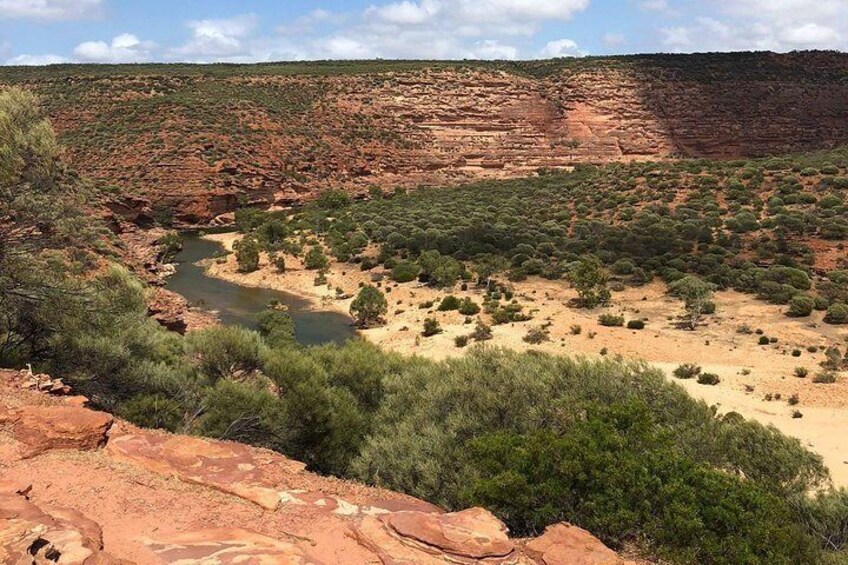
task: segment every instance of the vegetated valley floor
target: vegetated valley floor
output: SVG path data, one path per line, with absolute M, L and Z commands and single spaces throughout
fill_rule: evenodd
M 385 291 L 389 305 L 386 325 L 362 332 L 370 340 L 392 350 L 436 358 L 463 354 L 456 340 L 473 332 L 476 317 L 439 309 L 439 302 L 450 294 L 482 305 L 488 298 L 475 284 L 440 289 L 416 282 L 392 283 L 391 269 L 360 265 L 380 255 L 386 240 L 414 259 L 408 246 L 449 251 L 474 263 L 471 247 L 482 245 L 511 258 L 499 277 L 517 306 L 532 320 L 493 324 L 493 345 L 573 355 L 620 355 L 660 366 L 669 374 L 680 364 L 695 363 L 722 380 L 717 386 L 700 385 L 694 380 L 678 380 L 690 393 L 726 413 L 733 411 L 775 426 L 824 456 L 838 485 L 848 485 L 848 440 L 842 432 L 848 424 L 848 383 L 844 371 L 834 384 L 815 383 L 831 347 L 843 352 L 848 340 L 848 326 L 826 323 L 824 309 L 803 317 L 787 316 L 789 297 L 809 293 L 823 302 L 845 302 L 846 234 L 848 211 L 845 206 L 846 152 L 842 150 L 793 158 L 721 163 L 703 161 L 682 163 L 615 165 L 569 174 L 492 182 L 451 189 L 415 191 L 405 195 L 353 204 L 350 209 L 304 212 L 322 228 L 326 254 L 345 256 L 346 261 L 331 260 L 326 283 L 316 283 L 316 271 L 305 269 L 301 256 L 286 254 L 286 273 L 279 273 L 264 253 L 258 271 L 242 274 L 234 256 L 209 262 L 209 274 L 245 285 L 286 290 L 314 300 L 315 307 L 348 313 L 352 298 L 362 286 L 375 283 Z M 641 269 L 656 269 L 674 278 L 670 265 L 725 283 L 715 297 L 716 309 L 694 332 L 679 328 L 683 302 L 668 294 L 665 282 Z M 591 310 L 574 308 L 575 291 L 564 278 L 565 265 L 579 256 L 574 251 L 596 253 L 613 269 L 613 298 L 609 307 Z M 601 326 L 598 318 L 603 312 L 646 323 L 643 330 Z M 425 319 L 437 318 L 444 332 L 429 338 L 421 335 Z M 800 276 L 803 290 L 769 280 L 790 273 Z M 231 249 L 239 234 L 209 235 Z M 532 329 L 544 334 L 540 343 L 527 343 Z M 480 319 L 492 324 L 492 312 L 483 312 Z M 702 241 L 692 246 L 682 241 L 689 237 Z M 301 228 L 297 214 L 288 220 Z M 293 239 L 305 242 L 303 233 Z

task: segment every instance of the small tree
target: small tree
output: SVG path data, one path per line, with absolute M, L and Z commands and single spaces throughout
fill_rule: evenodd
M 252 236 L 246 236 L 233 245 L 239 270 L 240 272 L 247 273 L 253 272 L 259 269 L 260 247 L 256 238 Z
M 424 328 L 422 334 L 425 337 L 431 337 L 444 332 L 438 320 L 434 318 L 427 318 L 424 322 Z
M 279 255 L 275 254 L 269 259 L 276 269 L 278 273 L 286 273 L 286 263 L 284 255 Z
M 815 307 L 815 299 L 807 295 L 799 294 L 790 299 L 789 304 L 789 309 L 787 313 L 789 316 L 796 317 L 806 317 L 811 315 Z
M 694 276 L 689 275 L 673 283 L 670 287 L 670 292 L 684 301 L 686 313 L 686 322 L 688 327 L 694 330 L 702 317 L 707 311 L 711 310 L 711 300 L 717 287 L 713 284 Z
M 305 267 L 309 270 L 321 270 L 326 269 L 329 265 L 328 259 L 319 246 L 314 246 L 309 249 L 305 256 L 304 261 Z
M 370 285 L 362 288 L 352 303 L 350 309 L 351 314 L 355 319 L 358 325 L 362 327 L 366 327 L 377 324 L 388 311 L 388 303 L 383 293 L 375 287 Z
M 580 298 L 582 305 L 587 308 L 593 308 L 600 305 L 605 305 L 610 301 L 611 295 L 607 287 L 609 275 L 598 258 L 592 255 L 586 255 L 579 261 L 577 265 L 570 273 L 570 279 Z

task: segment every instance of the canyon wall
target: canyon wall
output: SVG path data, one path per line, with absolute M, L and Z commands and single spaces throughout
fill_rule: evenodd
M 0 69 L 0 84 L 19 84 L 40 92 L 68 149 L 67 159 L 79 170 L 122 194 L 127 217 L 141 223 L 173 220 L 182 224 L 205 223 L 245 202 L 288 205 L 332 187 L 362 194 L 375 185 L 385 189 L 527 175 L 541 168 L 559 168 L 585 163 L 686 157 L 737 158 L 829 148 L 848 143 L 848 54 L 810 52 L 781 55 L 765 53 L 617 57 L 510 63 L 411 63 L 289 64 L 250 66 L 68 66 Z

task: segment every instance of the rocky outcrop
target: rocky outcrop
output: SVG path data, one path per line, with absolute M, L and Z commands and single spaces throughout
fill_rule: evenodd
M 111 416 L 82 408 L 74 397 L 48 395 L 25 387 L 19 374 L 0 371 L 0 504 L 0 562 L 18 565 L 57 563 L 64 565 L 169 564 L 357 565 L 361 564 L 452 565 L 478 563 L 502 565 L 623 565 L 616 555 L 584 530 L 557 524 L 536 540 L 511 540 L 505 525 L 487 510 L 476 508 L 448 514 L 428 503 L 400 494 L 312 474 L 302 464 L 269 451 L 232 443 L 138 429 Z
M 509 63 L 443 63 L 430 66 L 381 63 L 370 73 L 366 64 L 343 74 L 299 74 L 297 66 L 282 65 L 279 73 L 247 67 L 205 73 L 204 67 L 168 69 L 133 66 L 112 77 L 78 67 L 67 77 L 68 69 L 0 69 L 0 83 L 22 83 L 42 93 L 77 170 L 125 190 L 108 205 L 115 222 L 147 227 L 156 221 L 206 225 L 244 203 L 285 205 L 307 199 L 328 188 L 343 188 L 358 194 L 375 185 L 388 189 L 457 183 L 477 179 L 524 176 L 542 168 L 564 168 L 580 163 L 692 157 L 730 158 L 815 150 L 848 143 L 848 54 L 811 52 L 779 55 L 768 53 L 645 56 Z
M 113 417 L 107 414 L 90 410 L 76 406 L 29 406 L 22 409 L 0 409 L 0 426 L 4 425 L 10 427 L 12 435 L 23 447 L 22 456 L 28 458 L 53 450 L 68 449 L 83 451 L 96 449 L 106 444 L 106 435 L 113 422 Z

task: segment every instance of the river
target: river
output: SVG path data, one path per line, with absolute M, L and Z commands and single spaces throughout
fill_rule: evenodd
M 223 247 L 217 242 L 206 240 L 196 234 L 183 234 L 183 249 L 176 257 L 177 266 L 176 273 L 168 279 L 166 288 L 182 295 L 193 305 L 217 313 L 222 323 L 243 326 L 250 329 L 257 329 L 256 314 L 266 309 L 271 302 L 276 301 L 287 306 L 295 324 L 295 338 L 301 345 L 319 345 L 329 343 L 340 343 L 355 336 L 351 318 L 337 313 L 310 310 L 310 302 L 294 295 L 274 290 L 241 286 L 227 281 L 207 276 L 203 267 L 196 264 L 200 261 L 214 257 L 223 251 Z

